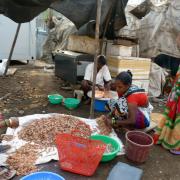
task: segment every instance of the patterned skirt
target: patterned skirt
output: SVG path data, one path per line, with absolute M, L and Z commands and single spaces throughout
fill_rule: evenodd
M 179 151 L 180 149 L 180 66 L 178 71 L 175 83 L 169 96 L 168 101 L 166 105 L 163 118 L 160 121 L 156 130 L 156 134 L 155 132 L 154 137 L 155 144 L 161 144 L 164 148 L 169 149 L 174 149 Z

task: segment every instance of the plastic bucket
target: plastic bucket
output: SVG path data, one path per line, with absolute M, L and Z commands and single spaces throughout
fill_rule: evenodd
M 153 138 L 149 135 L 143 132 L 139 131 L 130 131 L 126 133 L 126 144 L 125 149 L 127 158 L 130 160 L 134 162 L 141 163 L 145 162 L 147 159 L 154 142 L 153 143 Z
M 51 104 L 60 104 L 62 102 L 63 98 L 64 97 L 58 94 L 52 94 L 47 96 L 49 97 L 48 98 Z
M 66 98 L 64 101 L 65 107 L 71 110 L 72 109 L 73 109 L 77 108 L 80 103 L 80 100 L 75 98 Z
M 37 172 L 33 173 L 21 178 L 20 180 L 65 180 L 63 177 L 57 174 L 52 172 L 43 171 L 41 172 Z
M 94 104 L 94 109 L 95 111 L 104 112 L 108 112 L 106 108 L 105 107 L 105 106 L 107 102 L 107 100 L 101 100 L 95 99 Z
M 120 150 L 121 148 L 117 141 L 114 139 L 108 136 L 100 135 L 93 135 L 92 134 L 91 139 L 95 140 L 99 140 L 106 144 L 107 146 L 107 144 L 111 144 L 114 150 L 113 151 L 108 153 L 104 152 L 103 156 L 101 160 L 101 162 L 105 162 L 109 161 L 113 159 L 117 156 L 117 154 Z

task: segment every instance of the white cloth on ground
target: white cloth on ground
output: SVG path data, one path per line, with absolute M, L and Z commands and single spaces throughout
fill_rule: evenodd
M 2 141 L 2 144 L 5 145 L 11 145 L 11 149 L 6 153 L 0 153 L 0 165 L 6 165 L 6 161 L 9 155 L 14 152 L 19 148 L 27 143 L 27 142 L 23 140 L 18 138 L 18 133 L 22 128 L 26 126 L 33 121 L 44 118 L 47 118 L 52 116 L 56 114 L 54 113 L 50 113 L 52 114 L 38 114 L 30 115 L 22 117 L 19 118 L 19 127 L 15 129 L 9 128 L 7 130 L 6 134 L 9 135 L 13 135 L 13 139 L 10 141 Z M 41 151 L 38 159 L 37 159 L 35 164 L 41 164 L 46 163 L 52 160 L 58 160 L 58 153 L 56 148 L 54 147 L 49 147 L 51 148 L 47 148 Z M 87 119 L 78 117 L 79 119 L 89 125 L 92 131 L 93 131 L 92 135 L 97 134 L 99 134 L 100 131 L 96 122 L 95 119 Z M 115 133 L 113 129 L 109 136 L 115 139 L 119 143 L 121 151 L 117 153 L 119 154 L 117 155 L 123 155 L 125 151 L 124 150 L 124 146 L 120 139 L 118 137 L 116 133 Z

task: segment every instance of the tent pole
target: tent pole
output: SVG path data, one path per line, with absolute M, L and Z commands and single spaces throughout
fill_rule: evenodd
M 99 36 L 100 26 L 99 28 L 100 24 L 101 10 L 102 0 L 97 0 L 97 7 L 96 22 L 95 40 L 96 42 L 96 50 L 94 59 L 94 63 L 93 78 L 92 94 L 91 103 L 90 114 L 90 118 L 93 119 L 94 117 L 94 107 L 95 91 L 96 78 L 97 72 L 97 57 L 100 51 Z
M 19 23 L 17 27 L 15 35 L 12 46 L 11 47 L 10 53 L 8 59 L 7 63 L 3 76 L 6 76 L 6 74 L 8 70 L 9 65 L 13 54 L 14 49 L 17 39 L 21 25 L 21 23 Z

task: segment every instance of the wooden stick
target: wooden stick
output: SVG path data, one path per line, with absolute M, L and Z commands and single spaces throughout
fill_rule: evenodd
M 101 11 L 102 0 L 97 0 L 97 7 L 96 22 L 96 29 L 95 36 L 96 44 L 97 48 L 96 46 L 96 51 L 94 59 L 94 63 L 93 78 L 92 94 L 91 105 L 90 114 L 90 118 L 93 119 L 94 117 L 94 107 L 95 91 L 96 78 L 97 72 L 97 57 L 100 51 L 99 36 L 99 32 L 100 26 L 99 28 L 100 23 Z
M 17 28 L 13 42 L 10 52 L 7 63 L 6 68 L 4 72 L 3 76 L 6 76 L 6 74 L 8 70 L 9 65 L 13 54 L 14 49 L 16 42 L 19 32 L 21 25 L 21 23 L 19 23 L 17 27 Z

